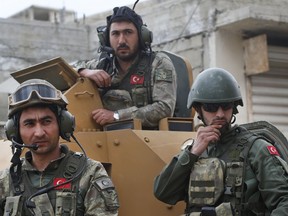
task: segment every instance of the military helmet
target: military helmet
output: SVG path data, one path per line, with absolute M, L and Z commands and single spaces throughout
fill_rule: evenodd
M 57 105 L 62 108 L 66 108 L 68 101 L 66 97 L 57 89 L 50 83 L 44 80 L 40 79 L 30 79 L 20 84 L 15 91 L 15 92 L 8 96 L 8 118 L 9 118 L 19 111 L 36 104 L 53 104 Z
M 197 103 L 219 103 L 234 102 L 234 108 L 236 109 L 237 105 L 243 106 L 242 95 L 241 97 L 240 87 L 237 82 L 235 78 L 227 71 L 221 68 L 209 68 L 200 73 L 195 80 L 190 90 L 188 98 L 187 107 L 189 109 Z

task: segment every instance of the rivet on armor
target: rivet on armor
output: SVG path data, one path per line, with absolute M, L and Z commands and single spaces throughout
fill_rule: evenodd
M 102 147 L 102 145 L 100 141 L 97 141 L 96 143 L 97 147 L 100 147 L 98 148 Z
M 117 139 L 115 139 L 114 142 L 113 142 L 115 146 L 116 146 L 120 145 L 120 141 Z
M 144 141 L 148 143 L 149 142 L 150 142 L 149 138 L 147 136 L 146 138 L 145 136 Z

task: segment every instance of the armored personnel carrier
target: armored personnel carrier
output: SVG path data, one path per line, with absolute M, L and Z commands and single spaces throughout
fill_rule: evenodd
M 29 67 L 11 74 L 19 83 L 32 78 L 38 78 L 47 80 L 64 93 L 69 102 L 68 107 L 69 112 L 75 116 L 76 122 L 74 131 L 74 135 L 77 139 L 85 151 L 88 157 L 102 162 L 113 181 L 118 192 L 120 204 L 119 216 L 174 216 L 183 214 L 185 208 L 184 203 L 179 203 L 174 206 L 167 205 L 157 200 L 153 194 L 153 183 L 154 179 L 165 165 L 171 160 L 173 156 L 179 152 L 182 144 L 187 140 L 195 136 L 193 124 L 193 111 L 186 108 L 187 98 L 182 96 L 187 95 L 192 83 L 192 70 L 190 64 L 184 59 L 167 51 L 173 61 L 177 72 L 178 86 L 178 105 L 176 117 L 162 119 L 159 123 L 159 130 L 142 130 L 141 120 L 135 119 L 120 121 L 102 127 L 94 122 L 91 117 L 92 110 L 103 107 L 97 87 L 88 79 L 80 77 L 76 71 L 66 62 L 60 57 Z M 81 151 L 81 149 L 72 139 L 70 143 L 62 139 L 61 142 L 67 144 L 73 151 Z

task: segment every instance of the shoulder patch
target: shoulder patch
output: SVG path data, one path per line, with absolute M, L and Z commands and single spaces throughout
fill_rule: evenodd
M 157 72 L 155 74 L 155 80 L 158 81 L 167 81 L 172 82 L 172 71 L 170 70 L 164 70 L 160 69 L 162 70 L 157 70 Z
M 171 60 L 166 54 L 159 52 L 156 56 L 153 62 L 153 65 L 152 65 L 155 69 L 154 75 L 155 79 L 155 81 L 161 81 L 172 82 L 173 78 L 173 75 L 175 72 L 174 66 Z
M 96 187 L 100 193 L 103 199 L 107 210 L 110 211 L 116 211 L 119 207 L 119 205 L 118 196 L 111 179 L 107 176 L 103 176 L 95 180 Z
M 102 190 L 104 190 L 108 188 L 114 188 L 114 186 L 110 178 L 108 177 L 103 177 L 96 179 L 96 181 L 95 182 L 99 189 L 100 188 Z
M 267 146 L 268 152 L 269 150 L 270 155 L 273 155 L 280 156 L 280 155 L 277 150 L 274 146 Z

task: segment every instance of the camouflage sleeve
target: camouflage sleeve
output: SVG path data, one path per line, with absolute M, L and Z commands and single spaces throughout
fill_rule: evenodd
M 118 111 L 119 113 L 120 119 L 137 118 L 142 120 L 142 125 L 147 127 L 151 127 L 158 126 L 159 121 L 163 118 L 173 116 L 174 111 L 176 102 L 177 88 L 177 81 L 176 72 L 172 62 L 170 58 L 166 54 L 159 52 L 156 56 L 152 64 L 152 71 L 151 82 L 153 86 L 152 93 L 152 104 L 149 104 L 140 108 L 132 107 Z
M 86 179 L 80 181 L 80 188 L 88 188 L 84 201 L 85 209 L 85 215 L 110 216 L 118 216 L 118 210 L 119 206 L 118 197 L 117 193 L 112 181 L 108 175 L 105 169 L 101 163 L 89 159 L 86 172 L 81 177 Z
M 98 62 L 98 60 L 97 59 L 94 59 L 90 60 L 80 60 L 74 63 L 72 66 L 77 72 L 81 69 L 85 68 L 90 69 L 96 69 Z
M 10 184 L 10 180 L 9 175 L 10 177 L 9 169 L 7 168 L 5 169 L 0 171 L 0 199 L 6 198 L 10 194 L 10 190 L 9 186 Z
M 0 171 L 0 216 L 4 215 L 4 210 L 6 199 L 10 194 L 10 187 L 9 189 L 10 181 L 9 175 L 9 170 L 7 167 L 7 169 Z
M 273 146 L 262 139 L 257 139 L 251 148 L 248 155 L 248 160 L 255 175 L 257 179 L 258 183 L 258 189 L 260 192 L 266 206 L 271 211 L 271 215 L 288 215 L 288 174 L 283 163 L 287 163 L 284 161 L 280 161 L 277 155 L 277 150 Z
M 198 156 L 192 154 L 187 150 L 183 150 L 179 155 L 174 157 L 170 163 L 170 164 L 166 165 L 159 175 L 155 178 L 154 183 L 154 194 L 156 198 L 166 203 L 171 205 L 175 205 L 178 201 L 185 200 L 188 194 L 189 180 L 191 170 L 194 164 L 198 160 Z

